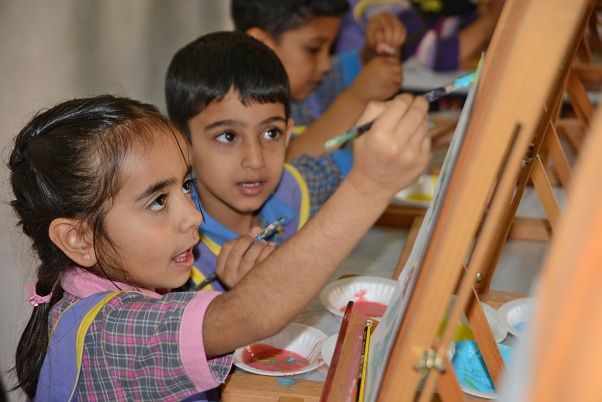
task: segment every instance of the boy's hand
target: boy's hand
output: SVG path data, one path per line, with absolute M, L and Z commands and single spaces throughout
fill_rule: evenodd
M 216 274 L 225 285 L 230 288 L 234 287 L 254 266 L 266 258 L 275 249 L 275 245 L 264 240 L 254 243 L 254 239 L 262 230 L 258 227 L 254 227 L 249 233 L 224 243 L 217 258 L 216 269 Z
M 392 97 L 399 89 L 403 80 L 403 70 L 402 65 L 397 58 L 386 56 L 380 56 L 374 58 L 362 67 L 362 69 L 349 88 L 353 95 L 359 99 L 363 100 L 366 104 L 370 101 L 379 100 L 383 101 Z
M 368 132 L 354 140 L 354 160 L 353 167 L 347 179 L 362 192 L 380 193 L 390 197 L 413 182 L 424 170 L 430 157 L 430 139 L 427 133 L 427 119 L 428 103 L 422 96 L 414 97 L 408 94 L 403 94 L 397 96 L 387 104 Z M 374 109 L 367 109 L 367 113 L 374 113 Z
M 365 27 L 365 39 L 366 55 L 384 55 L 393 56 L 398 59 L 400 55 L 401 47 L 404 43 L 406 39 L 406 28 L 396 16 L 386 12 L 374 15 L 368 20 Z

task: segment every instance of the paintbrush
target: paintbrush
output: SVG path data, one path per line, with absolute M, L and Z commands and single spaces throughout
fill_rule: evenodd
M 270 224 L 265 228 L 254 238 L 253 243 L 255 243 L 266 238 L 271 235 L 284 220 L 284 218 L 280 216 L 277 220 Z M 192 289 L 197 291 L 202 289 L 217 279 L 217 275 L 215 271 L 209 275 L 201 282 L 196 286 Z
M 445 85 L 426 92 L 423 96 L 427 101 L 432 102 L 460 88 L 468 86 L 474 79 L 476 71 L 471 73 L 464 75 Z M 372 126 L 375 120 L 375 119 L 360 126 L 355 126 L 344 133 L 325 142 L 324 146 L 326 149 L 330 149 L 336 146 L 341 145 L 355 138 L 369 130 Z M 397 93 L 397 94 L 401 93 L 401 90 Z

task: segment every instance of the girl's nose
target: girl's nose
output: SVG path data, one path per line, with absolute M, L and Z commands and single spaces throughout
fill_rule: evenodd
M 188 231 L 192 226 L 195 230 L 195 234 L 198 230 L 198 226 L 202 223 L 203 219 L 203 215 L 201 211 L 196 207 L 194 201 L 187 197 L 184 200 L 184 204 L 181 222 L 181 227 L 183 231 Z

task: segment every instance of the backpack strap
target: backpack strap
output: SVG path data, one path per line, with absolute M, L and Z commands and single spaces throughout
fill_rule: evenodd
M 120 291 L 96 293 L 73 304 L 63 311 L 51 331 L 49 345 L 38 380 L 36 394 L 33 401 L 53 401 L 62 402 L 74 400 L 77 393 L 77 387 L 82 360 L 85 336 L 93 320 L 106 303 L 122 292 Z

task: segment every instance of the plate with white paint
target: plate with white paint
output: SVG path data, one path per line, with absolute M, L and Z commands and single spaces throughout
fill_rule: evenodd
M 519 338 L 523 337 L 528 326 L 535 304 L 535 298 L 520 298 L 508 302 L 504 304 L 498 309 L 497 314 L 498 319 L 503 328 L 513 335 Z

